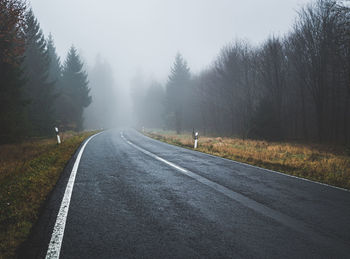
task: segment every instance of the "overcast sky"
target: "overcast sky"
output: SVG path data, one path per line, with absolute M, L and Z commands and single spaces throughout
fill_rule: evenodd
M 197 72 L 211 63 L 223 46 L 237 38 L 250 40 L 254 44 L 260 43 L 270 35 L 282 35 L 289 31 L 297 15 L 296 10 L 311 0 L 29 0 L 45 34 L 52 33 L 54 37 L 58 53 L 62 60 L 71 44 L 76 46 L 90 66 L 94 63 L 95 57 L 99 53 L 110 62 L 114 70 L 114 77 L 121 84 L 126 86 L 133 75 L 138 71 L 164 82 L 175 56 L 178 51 L 183 54 L 193 72 Z

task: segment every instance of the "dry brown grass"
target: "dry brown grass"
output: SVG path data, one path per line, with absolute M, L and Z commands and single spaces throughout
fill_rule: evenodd
M 0 145 L 0 258 L 11 258 L 15 257 L 15 252 L 18 247 L 27 237 L 33 224 L 37 220 L 40 209 L 48 195 L 55 185 L 64 167 L 83 140 L 95 132 L 76 133 L 68 132 L 63 135 L 63 143 L 58 146 L 55 139 L 40 139 L 28 141 L 20 144 L 6 145 Z
M 282 143 L 252 140 L 245 140 L 237 138 L 205 137 L 200 137 L 198 151 L 262 167 L 313 180 L 345 188 L 350 189 L 350 157 L 345 148 L 320 145 L 311 145 L 292 143 Z M 193 147 L 193 142 L 191 134 L 187 134 L 177 135 L 173 132 L 159 131 L 145 133 L 151 137 L 169 143 L 192 149 Z

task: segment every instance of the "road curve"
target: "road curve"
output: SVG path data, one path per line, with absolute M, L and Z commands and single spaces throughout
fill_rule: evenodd
M 73 189 L 59 258 L 350 258 L 350 192 L 290 177 L 265 170 L 170 145 L 148 138 L 133 130 L 109 130 L 95 137 L 87 144 L 81 158 Z M 72 159 L 43 209 L 38 224 L 34 227 L 30 238 L 20 250 L 20 258 L 45 258 L 57 215 L 74 160 Z

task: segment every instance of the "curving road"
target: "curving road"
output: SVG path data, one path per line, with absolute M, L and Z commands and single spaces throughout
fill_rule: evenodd
M 133 130 L 110 130 L 92 138 L 83 151 L 75 180 L 64 231 L 63 241 L 60 250 L 60 258 L 350 258 L 350 192 L 223 159 L 166 144 L 149 138 Z M 46 205 L 37 224 L 33 230 L 31 237 L 20 251 L 20 258 L 44 258 L 47 254 L 48 247 L 61 203 L 74 162 L 75 157 L 67 167 Z

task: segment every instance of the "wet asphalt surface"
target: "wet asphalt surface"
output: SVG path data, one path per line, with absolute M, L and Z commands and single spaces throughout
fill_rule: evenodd
M 60 258 L 350 258 L 350 192 L 345 191 L 271 172 L 261 169 L 166 144 L 149 138 L 133 130 L 123 130 L 124 140 L 121 136 L 121 130 L 109 130 L 95 137 L 88 143 L 81 159 L 75 182 L 65 229 Z M 30 239 L 24 244 L 20 251 L 20 258 L 44 258 L 61 201 L 74 159 L 73 157 L 43 209 L 39 221 L 33 229 Z M 213 184 L 207 185 L 144 153 L 125 141 L 128 140 L 137 146 L 189 171 Z M 223 186 L 226 192 L 220 191 Z

